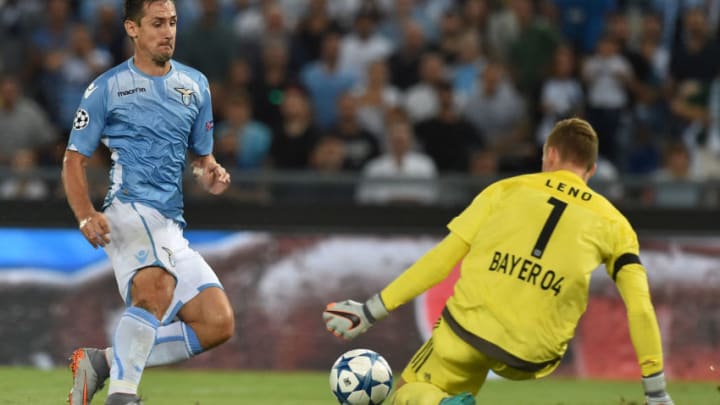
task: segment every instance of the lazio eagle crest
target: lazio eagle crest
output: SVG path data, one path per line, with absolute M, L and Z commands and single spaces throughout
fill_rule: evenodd
M 182 88 L 180 87 L 176 87 L 175 90 L 181 94 L 181 98 L 184 105 L 188 106 L 191 104 L 192 98 L 192 97 L 195 93 L 195 91 L 191 89 Z

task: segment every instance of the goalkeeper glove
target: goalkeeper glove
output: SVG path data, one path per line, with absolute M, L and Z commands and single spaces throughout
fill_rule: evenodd
M 377 321 L 385 318 L 389 314 L 379 294 L 375 294 L 364 303 L 351 300 L 339 302 L 335 302 L 328 304 L 323 314 L 323 319 L 326 325 L 327 330 L 339 337 L 350 340 L 365 332 Z
M 645 394 L 645 405 L 674 405 L 674 403 L 669 395 L 666 391 L 666 384 L 664 374 L 661 370 L 661 372 L 642 378 L 642 382 Z

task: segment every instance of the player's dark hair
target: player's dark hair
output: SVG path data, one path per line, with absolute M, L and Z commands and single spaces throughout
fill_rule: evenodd
M 125 20 L 130 20 L 140 25 L 144 13 L 143 13 L 145 4 L 148 4 L 159 1 L 170 1 L 175 4 L 175 0 L 125 0 L 124 5 L 124 10 Z
M 595 131 L 587 121 L 579 118 L 569 118 L 558 122 L 550 133 L 546 143 L 546 147 L 552 147 L 556 148 L 562 160 L 571 162 L 584 167 L 589 170 L 593 167 L 597 160 L 598 154 L 598 137 Z

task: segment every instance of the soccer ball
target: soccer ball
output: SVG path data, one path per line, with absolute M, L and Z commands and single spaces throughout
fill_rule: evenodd
M 341 405 L 380 405 L 391 390 L 393 379 L 391 368 L 385 359 L 374 351 L 366 349 L 355 349 L 347 352 L 340 356 L 333 365 L 330 374 L 330 388 Z

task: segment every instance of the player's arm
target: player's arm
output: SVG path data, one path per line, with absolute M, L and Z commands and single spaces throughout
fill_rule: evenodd
M 212 114 L 212 107 L 210 89 L 207 79 L 204 75 L 200 75 L 197 80 L 201 90 L 198 95 L 199 111 L 191 130 L 189 140 L 189 148 L 191 155 L 190 163 L 193 175 L 204 190 L 216 195 L 223 193 L 230 186 L 230 174 L 216 160 L 212 153 L 213 149 L 214 120 Z
M 646 271 L 639 261 L 631 260 L 629 264 L 621 265 L 615 273 L 617 287 L 626 307 L 631 339 L 636 352 L 642 375 L 643 386 L 648 404 L 672 404 L 672 401 L 666 391 L 666 384 L 663 369 L 663 359 L 661 337 L 650 295 Z
M 212 154 L 202 156 L 196 156 L 191 159 L 191 165 L 193 176 L 203 189 L 212 194 L 217 195 L 223 193 L 230 186 L 230 175 L 225 168 L 218 163 Z
M 105 127 L 107 108 L 107 97 L 105 84 L 100 81 L 95 81 L 89 85 L 82 98 L 73 123 L 63 161 L 62 180 L 68 202 L 77 220 L 80 231 L 93 247 L 104 246 L 110 242 L 109 235 L 110 230 L 109 225 L 103 214 L 95 209 L 90 198 L 86 170 L 88 159 L 95 152 Z
M 393 310 L 445 279 L 455 266 L 467 253 L 470 245 L 462 238 L 450 231 L 446 237 L 382 290 L 363 303 L 349 300 L 329 304 L 323 314 L 323 318 L 329 331 L 340 337 L 347 339 L 352 339 L 368 330 L 376 321 L 384 318 Z
M 79 152 L 71 150 L 66 150 L 63 161 L 62 174 L 61 176 L 67 200 L 78 222 L 79 229 L 84 236 L 93 247 L 104 246 L 110 242 L 109 235 L 109 226 L 103 214 L 99 212 L 95 209 L 89 196 L 89 192 L 86 169 L 88 158 Z

